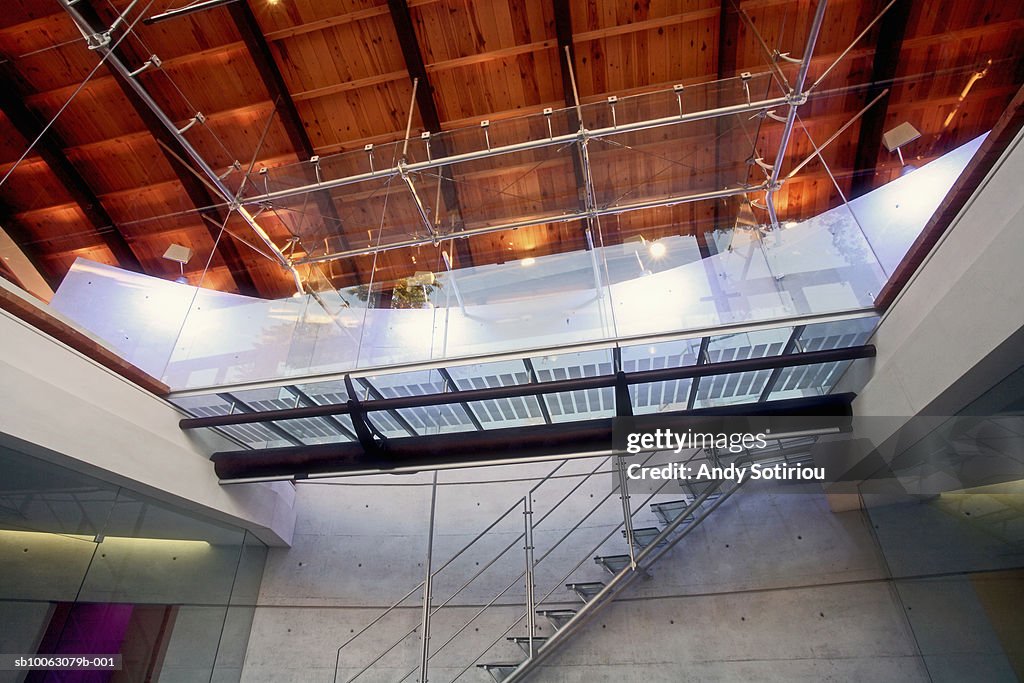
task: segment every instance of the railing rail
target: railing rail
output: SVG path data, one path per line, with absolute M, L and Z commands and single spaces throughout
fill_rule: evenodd
M 570 461 L 563 460 L 529 489 L 527 495 L 518 499 L 484 529 L 462 547 L 438 569 L 431 573 L 432 578 L 449 566 L 518 508 L 524 505 L 525 500 L 553 478 L 556 473 Z M 392 612 L 427 583 L 426 578 L 388 607 L 373 620 L 347 639 L 337 650 L 334 680 L 336 681 L 340 669 L 341 653 L 344 648 Z M 481 568 L 457 590 L 428 613 L 431 617 L 466 589 L 481 575 L 526 536 L 525 529 Z M 581 479 L 551 507 L 532 527 L 535 528 L 541 524 L 607 463 L 611 458 L 605 457 L 589 472 L 576 475 Z M 360 677 L 410 636 L 420 630 L 421 626 L 417 625 L 405 633 L 352 676 L 345 680 L 350 683 Z M 514 582 L 492 600 L 495 601 L 514 586 Z M 525 572 L 515 580 L 523 579 Z

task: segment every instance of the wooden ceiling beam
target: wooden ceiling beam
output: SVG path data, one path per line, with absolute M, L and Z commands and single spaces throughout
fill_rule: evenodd
M 523 162 L 500 167 L 466 171 L 456 174 L 457 179 L 462 182 L 476 182 L 500 176 L 512 176 L 532 170 L 541 170 L 554 167 L 565 162 L 556 158 L 541 162 Z M 101 201 L 126 199 L 145 191 L 157 190 L 172 195 L 180 191 L 180 182 L 176 178 L 134 187 L 99 194 Z M 813 131 L 818 131 L 827 136 L 848 120 L 854 112 L 843 111 L 805 119 L 802 125 Z M 959 94 L 919 101 L 895 102 L 890 105 L 890 112 L 903 112 L 926 106 L 931 107 L 951 106 L 957 104 Z M 1018 91 L 1015 85 L 975 90 L 973 100 L 987 100 L 991 98 L 1008 98 Z M 68 209 L 74 206 L 73 201 L 16 212 L 10 215 L 17 220 L 24 219 L 58 209 Z M 361 148 L 366 143 L 380 144 L 394 140 L 394 135 L 353 140 L 345 146 L 348 151 Z M 335 201 L 350 201 L 380 194 L 378 190 L 352 193 L 333 191 L 332 196 Z M 262 158 L 257 165 L 272 168 L 293 163 L 293 155 Z M 663 143 L 641 143 L 632 147 L 637 151 L 654 150 Z M 687 144 L 698 138 L 687 136 L 672 139 L 674 144 Z M 89 143 L 93 145 L 117 143 L 117 139 L 99 143 Z M 11 164 L 0 165 L 0 173 L 4 173 Z M 29 159 L 24 162 L 43 163 L 41 159 Z M 599 158 L 604 152 L 595 150 L 592 155 Z M 935 131 L 923 130 L 924 135 Z M 339 147 L 335 151 L 339 152 L 346 151 Z M 162 216 L 153 216 L 154 221 Z
M 0 65 L 0 109 L 23 138 L 30 142 L 38 140 L 34 148 L 113 254 L 118 264 L 125 269 L 141 272 L 143 267 L 123 235 L 85 179 L 65 155 L 64 150 L 66 146 L 54 127 L 46 130 L 34 113 L 28 109 L 19 95 L 16 84 L 19 80 L 9 61 Z
M 1013 19 L 905 39 L 903 46 L 904 50 L 927 48 L 939 42 L 943 43 L 985 38 L 995 35 L 1024 29 L 1024 19 Z M 407 71 L 397 71 L 369 76 L 351 81 L 292 93 L 292 98 L 294 102 L 304 101 L 398 81 L 406 77 Z M 503 51 L 497 51 L 437 62 L 426 66 L 428 72 L 446 70 L 506 57 L 556 47 L 552 41 L 541 41 Z M 246 49 L 244 42 L 238 41 L 163 60 L 162 68 L 166 70 L 211 58 L 222 58 L 226 55 Z M 75 83 L 28 95 L 26 100 L 30 106 L 43 106 L 47 100 L 64 101 L 80 84 Z M 838 53 L 815 55 L 812 59 L 812 73 L 817 66 L 829 64 L 837 57 Z M 875 54 L 872 48 L 855 48 L 846 58 L 852 60 Z M 95 87 L 112 80 L 112 76 L 94 76 L 89 87 Z M 618 92 L 619 96 L 650 89 L 650 85 Z M 737 67 L 758 67 L 764 65 L 759 60 L 748 64 L 737 65 Z M 580 35 L 589 36 L 591 32 L 573 36 L 574 44 L 581 42 Z M 265 34 L 266 39 L 274 43 L 274 33 Z M 640 22 L 623 26 L 641 26 Z M 651 20 L 660 23 L 663 19 Z
M 643 31 L 654 30 L 682 24 L 718 18 L 721 10 L 715 7 L 711 7 L 668 16 L 621 24 L 576 34 L 573 39 L 575 43 L 579 43 L 619 36 L 626 35 Z
M 896 74 L 912 6 L 912 0 L 898 0 L 880 20 L 871 79 L 871 86 L 865 93 L 865 102 L 871 101 L 887 88 Z M 858 197 L 874 188 L 874 168 L 878 161 L 891 95 L 891 90 L 862 117 L 855 161 L 855 168 L 851 191 L 851 198 Z
M 582 105 L 582 99 L 573 83 L 572 74 L 576 64 L 570 0 L 553 0 L 553 7 L 563 94 L 565 105 L 570 110 L 576 106 L 578 96 Z M 580 152 L 574 151 L 572 157 L 573 173 L 578 196 L 578 205 L 581 210 L 587 206 L 586 192 L 587 183 Z M 575 126 L 582 125 L 574 110 L 570 116 L 570 125 Z
M 720 0 L 719 11 L 716 77 L 720 80 L 733 76 L 737 69 L 741 22 L 739 13 L 733 6 L 735 0 Z M 722 188 L 727 183 L 722 167 L 727 161 L 727 155 L 721 142 L 728 137 L 730 121 L 725 117 L 721 117 L 716 120 L 716 137 L 718 141 L 715 146 L 716 188 Z M 702 260 L 712 257 L 711 247 L 703 230 L 695 234 Z M 726 227 L 719 224 L 728 216 L 733 215 L 725 211 L 726 200 L 716 201 L 714 207 L 715 227 Z M 723 95 L 719 91 L 719 99 Z
M 47 260 L 45 251 L 29 232 L 13 215 L 13 209 L 0 199 L 0 229 L 21 253 L 27 261 L 29 266 L 34 269 L 50 288 L 54 290 L 59 286 L 62 274 L 57 272 L 53 267 L 53 263 Z
M 265 37 L 247 0 L 243 0 L 227 5 L 230 15 L 244 42 L 266 90 L 278 113 L 304 174 L 309 182 L 316 182 L 316 171 L 308 162 L 316 155 L 316 151 Z M 336 237 L 343 248 L 348 249 L 348 240 L 344 232 L 344 224 L 329 196 L 322 192 L 314 192 L 313 198 L 323 220 L 336 227 Z M 362 284 L 363 279 L 351 263 L 346 262 L 342 267 L 346 277 L 345 286 Z M 325 225 L 325 233 L 334 232 Z
M 190 201 L 201 214 L 207 218 L 207 228 L 211 238 L 217 246 L 217 253 L 228 268 L 239 292 L 244 295 L 259 297 L 260 293 L 251 274 L 234 241 L 220 231 L 215 225 L 225 225 L 228 215 L 215 205 L 219 203 L 196 174 L 197 172 L 191 165 L 185 166 L 183 161 L 189 157 L 182 145 L 166 128 L 132 88 L 108 62 L 107 67 L 120 89 L 161 149 L 162 153 L 182 184 Z M 107 25 L 88 2 L 83 1 L 76 4 L 75 8 L 94 31 L 100 32 Z M 114 47 L 114 56 L 126 64 L 140 64 L 145 60 L 137 55 L 129 55 L 123 46 Z M 130 44 L 126 40 L 122 45 Z
M 389 13 L 401 47 L 404 61 L 411 80 L 419 82 L 416 88 L 416 104 L 425 129 L 431 133 L 438 133 L 443 130 L 432 87 L 413 24 L 407 0 L 388 0 Z M 454 218 L 450 229 L 460 230 L 463 222 L 460 201 L 454 181 L 450 179 L 450 167 L 440 167 L 438 172 L 442 197 L 447 213 Z M 475 263 L 469 246 L 464 239 L 455 240 L 455 250 L 459 266 L 465 268 L 472 267 Z M 442 138 L 432 144 L 438 156 L 448 156 L 447 145 Z

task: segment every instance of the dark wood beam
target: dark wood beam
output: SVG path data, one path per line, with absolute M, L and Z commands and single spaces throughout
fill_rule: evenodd
M 871 77 L 871 86 L 865 93 L 865 103 L 871 101 L 889 86 L 896 73 L 912 6 L 912 0 L 898 0 L 880 20 Z M 876 175 L 875 170 L 879 157 L 891 93 L 886 95 L 862 117 L 855 159 L 855 167 L 851 187 L 851 198 L 857 197 L 873 189 Z M 876 12 L 885 4 L 880 2 Z
M 741 17 L 734 0 L 721 0 L 719 11 L 718 42 L 717 49 L 717 80 L 733 77 L 737 69 L 738 53 L 740 38 Z M 733 160 L 738 152 L 733 137 L 727 133 L 732 125 L 732 117 L 717 117 L 716 122 L 715 162 L 716 188 L 723 189 L 728 182 L 722 170 L 725 164 Z M 727 227 L 721 224 L 732 213 L 722 210 L 736 200 L 732 198 L 714 201 L 714 225 L 715 229 Z M 698 234 L 698 246 L 703 259 L 709 258 L 711 254 L 706 238 L 703 234 Z M 720 106 L 723 94 L 720 90 L 718 95 Z M 727 151 L 723 141 L 730 146 Z M 718 284 L 716 277 L 712 282 Z
M 108 64 L 108 68 L 122 92 L 157 143 L 196 210 L 208 220 L 202 221 L 217 246 L 215 261 L 218 257 L 229 270 L 239 292 L 244 295 L 259 297 L 260 293 L 234 241 L 225 235 L 217 242 L 220 232 L 218 226 L 225 224 L 227 213 L 214 205 L 219 203 L 198 176 L 198 171 L 187 162 L 188 155 L 182 146 L 116 70 Z M 76 9 L 94 31 L 104 30 L 109 23 L 102 20 L 91 5 L 83 1 L 75 5 Z M 130 46 L 130 41 L 124 41 L 113 50 L 115 56 L 128 66 L 141 64 L 149 57 L 134 53 Z
M 425 129 L 431 133 L 438 133 L 442 131 L 440 119 L 434 96 L 434 90 L 430 82 L 406 0 L 388 0 L 388 6 L 392 22 L 400 44 L 407 70 L 411 80 L 419 82 L 416 91 L 416 105 Z M 447 212 L 453 219 L 452 229 L 457 230 L 462 229 L 463 225 L 460 201 L 451 168 L 446 166 L 439 169 L 442 199 Z M 462 267 L 472 267 L 474 262 L 468 239 L 456 239 L 454 242 L 458 265 Z M 447 146 L 443 139 L 431 142 L 436 155 L 442 157 L 448 155 Z
M 0 229 L 4 230 L 11 239 L 21 250 L 30 263 L 38 272 L 51 289 L 56 290 L 61 281 L 63 273 L 59 272 L 52 262 L 45 258 L 46 252 L 28 229 L 15 218 L 16 211 L 0 199 Z
M 315 169 L 308 162 L 316 153 L 315 149 L 262 30 L 248 2 L 244 0 L 230 4 L 227 8 L 257 70 L 271 101 L 275 102 L 277 112 L 309 182 L 316 182 Z M 315 192 L 313 196 L 325 225 L 325 234 L 334 233 L 344 251 L 350 248 L 336 205 L 326 192 Z M 362 279 L 353 261 L 346 259 L 340 264 L 345 276 L 345 285 L 362 285 Z
M 67 145 L 52 126 L 39 139 L 34 148 L 85 216 L 98 235 L 110 250 L 121 267 L 141 272 L 142 266 L 129 244 L 85 179 L 63 153 Z M 19 78 L 10 61 L 2 61 L 0 65 L 0 108 L 21 136 L 31 143 L 44 131 L 44 125 L 25 104 L 20 93 Z
M 576 106 L 576 93 L 573 85 L 571 73 L 576 64 L 574 48 L 572 20 L 570 4 L 570 0 L 553 0 L 553 6 L 560 67 L 562 79 L 563 96 L 566 107 L 572 110 L 569 119 L 573 126 L 579 127 L 580 122 L 573 108 Z M 578 196 L 578 206 L 582 209 L 586 208 L 586 183 L 583 165 L 579 154 L 573 154 L 573 170 Z

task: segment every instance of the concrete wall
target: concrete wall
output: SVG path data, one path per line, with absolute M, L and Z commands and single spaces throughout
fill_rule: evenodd
M 821 491 L 752 485 L 734 496 L 654 567 L 650 581 L 636 583 L 618 602 L 595 618 L 535 679 L 548 681 L 701 680 L 819 681 L 824 679 L 870 681 L 928 681 L 928 677 L 894 586 L 888 578 L 864 511 L 832 514 Z M 298 520 L 292 549 L 271 549 L 253 622 L 242 680 L 333 682 L 337 648 L 423 578 L 430 496 L 429 474 L 410 476 L 378 476 L 299 485 L 297 495 Z M 523 568 L 522 515 L 518 507 L 495 531 L 437 576 L 434 585 L 435 604 L 445 600 L 500 550 L 510 544 L 513 549 L 432 619 L 432 648 L 438 648 L 505 586 L 515 586 L 431 661 L 429 681 L 448 681 L 477 658 L 524 610 Z M 440 473 L 434 555 L 436 568 L 527 491 L 549 464 Z M 620 500 L 615 494 L 575 531 L 570 541 L 537 566 L 537 598 L 555 588 L 543 608 L 571 607 L 579 602 L 561 586 L 567 572 L 575 582 L 608 579 L 587 552 L 621 520 Z M 339 681 L 346 680 L 420 621 L 420 592 L 341 651 Z M 612 488 L 612 474 L 597 473 L 539 526 L 535 540 L 538 558 Z M 414 634 L 357 681 L 396 681 L 415 668 L 419 658 L 419 636 Z M 535 519 L 539 519 L 580 480 L 569 477 L 548 481 L 535 494 Z M 516 646 L 501 639 L 480 661 L 518 661 L 524 657 Z M 625 544 L 617 530 L 600 551 L 605 554 L 625 553 Z M 593 470 L 597 460 L 567 464 L 558 475 Z M 647 507 L 636 516 L 637 528 L 657 523 Z M 488 681 L 488 675 L 474 667 L 459 680 Z M 538 636 L 551 635 L 552 625 L 538 618 Z M 677 487 L 654 500 L 680 499 Z M 526 635 L 523 622 L 507 635 Z M 634 493 L 631 503 L 639 508 L 644 497 Z
M 235 444 L 214 434 L 186 434 L 176 426 L 182 415 L 169 403 L 141 389 L 7 313 L 0 310 L 0 384 L 5 392 L 0 416 L 0 444 L 25 453 L 144 494 L 154 499 L 250 530 L 265 543 L 279 545 L 289 542 L 294 522 L 291 484 L 282 483 L 220 487 L 207 455 L 216 449 L 234 448 Z
M 881 444 L 900 429 L 912 415 L 951 416 L 1024 362 L 1024 345 L 1019 342 L 1024 321 L 1024 278 L 1020 277 L 1024 255 L 1024 193 L 1020 193 L 1020 179 L 1024 173 L 1024 148 L 1021 144 L 1024 131 L 1015 138 L 944 237 L 882 319 L 870 342 L 878 347 L 874 363 L 856 367 L 871 377 L 865 384 L 865 377 L 848 376 L 840 383 L 837 392 L 848 386 L 864 386 L 854 404 L 855 416 L 889 418 L 870 422 L 875 432 L 866 436 Z M 919 437 L 919 430 L 893 441 L 885 452 L 891 456 Z M 922 429 L 939 422 L 920 421 Z

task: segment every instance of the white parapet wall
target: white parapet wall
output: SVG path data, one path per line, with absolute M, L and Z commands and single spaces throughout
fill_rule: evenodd
M 870 341 L 878 350 L 872 366 L 859 369 L 872 374 L 853 405 L 856 416 L 889 418 L 870 422 L 881 432 L 869 435 L 874 443 L 881 444 L 913 416 L 935 416 L 938 420 L 955 413 L 1024 361 L 1024 352 L 1005 348 L 1024 327 L 1024 277 L 1020 276 L 1024 259 L 1024 195 L 1019 188 L 1024 169 L 1024 134 L 1019 132 L 947 231 L 945 235 L 882 318 Z M 863 378 L 850 376 L 841 381 L 836 391 L 863 383 Z M 986 363 L 1002 347 L 1002 363 Z
M 290 544 L 294 523 L 294 489 L 290 483 L 262 484 L 221 487 L 207 456 L 214 450 L 237 446 L 214 433 L 188 434 L 177 426 L 182 415 L 175 407 L 6 312 L 0 310 L 0 382 L 4 395 L 0 412 L 0 445 L 88 474 L 177 507 L 245 528 L 269 545 Z

